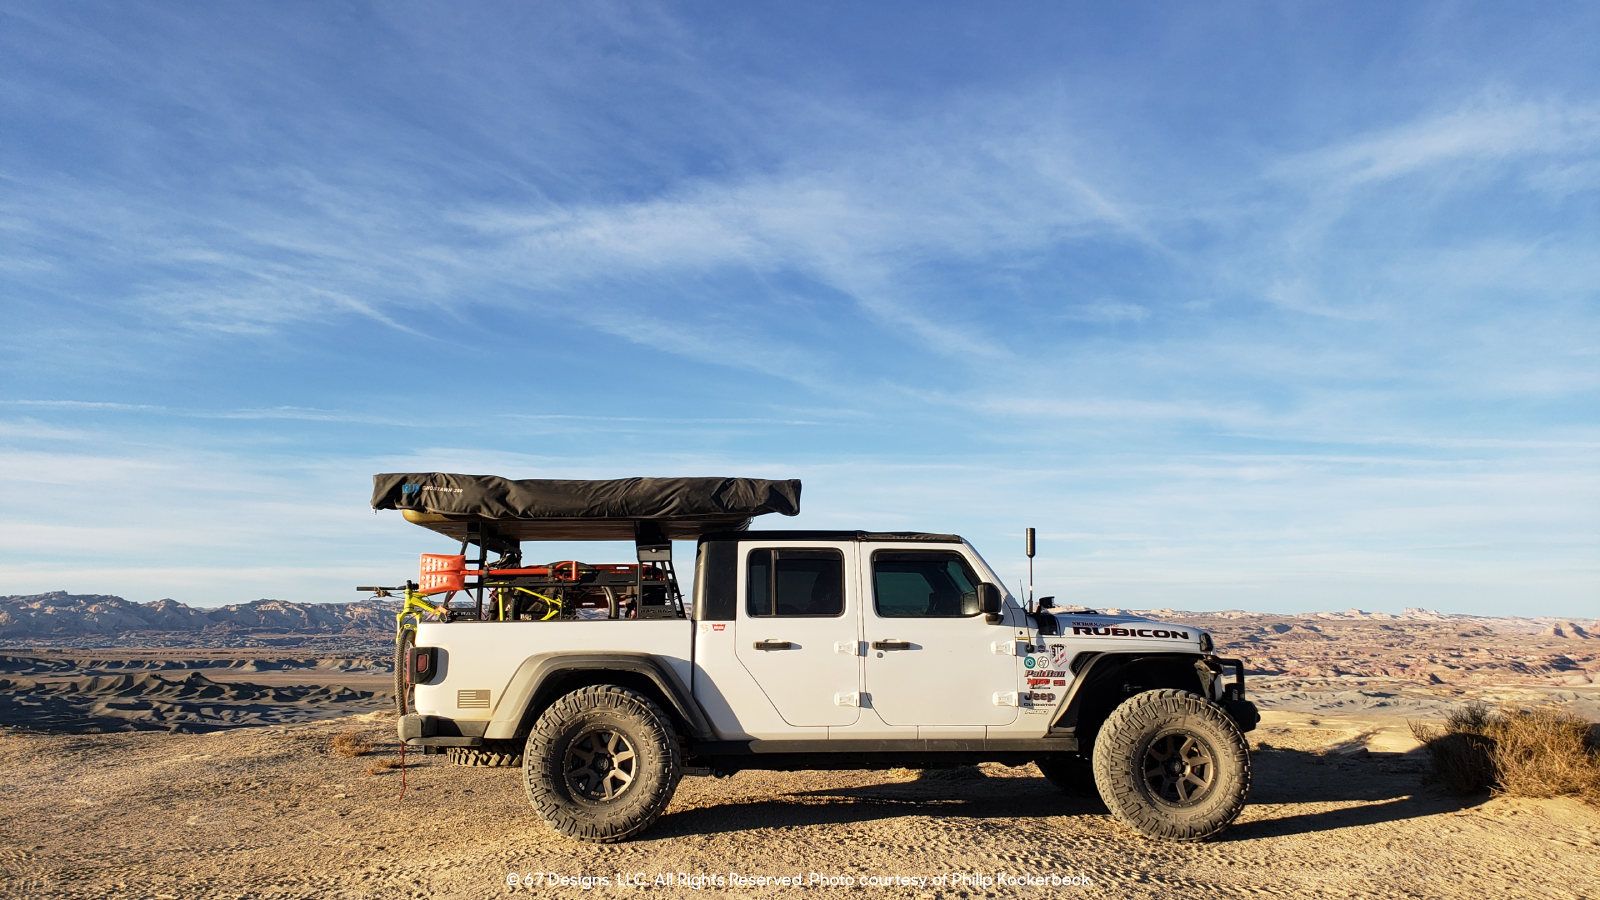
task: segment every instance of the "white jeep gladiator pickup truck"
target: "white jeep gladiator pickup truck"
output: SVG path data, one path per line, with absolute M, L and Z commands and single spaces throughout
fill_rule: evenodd
M 521 764 L 526 792 L 537 813 L 563 835 L 594 842 L 624 841 L 650 826 L 666 806 L 683 774 L 725 775 L 744 769 L 935 768 L 989 762 L 1036 766 L 1062 790 L 1101 798 L 1117 819 L 1150 838 L 1193 841 L 1217 834 L 1239 814 L 1249 790 L 1250 760 L 1244 735 L 1259 718 L 1244 694 L 1243 665 L 1213 655 L 1210 635 L 1191 627 L 1128 616 L 1024 608 L 970 543 L 948 534 L 743 530 L 754 514 L 798 512 L 799 482 L 744 479 L 630 479 L 608 482 L 532 481 L 433 473 L 376 476 L 374 508 L 401 508 L 407 519 L 461 541 L 461 554 L 425 556 L 420 583 L 408 583 L 396 659 L 401 741 L 474 764 Z M 520 560 L 526 539 L 613 539 L 626 535 L 637 543 L 638 564 L 592 566 L 570 561 L 529 567 Z M 691 596 L 679 596 L 671 563 L 672 538 L 698 540 Z

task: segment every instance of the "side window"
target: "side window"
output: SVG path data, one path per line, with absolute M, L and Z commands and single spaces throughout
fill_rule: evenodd
M 836 617 L 844 614 L 844 591 L 843 556 L 840 551 L 828 549 L 804 550 L 754 550 L 748 556 L 747 610 L 750 617 Z
M 875 608 L 879 616 L 887 618 L 914 617 L 963 617 L 976 615 L 981 611 L 977 587 L 979 580 L 960 554 L 952 551 L 885 550 L 873 553 L 873 579 Z

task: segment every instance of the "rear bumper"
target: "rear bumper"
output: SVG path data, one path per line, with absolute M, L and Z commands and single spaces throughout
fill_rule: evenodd
M 488 722 L 461 722 L 444 717 L 418 714 L 408 714 L 400 718 L 397 727 L 398 739 L 409 747 L 468 747 L 481 746 L 483 742 L 482 734 Z

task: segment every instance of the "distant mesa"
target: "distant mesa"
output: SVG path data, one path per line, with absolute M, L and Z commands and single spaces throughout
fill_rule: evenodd
M 273 634 L 362 636 L 393 632 L 396 603 L 368 600 L 349 603 L 304 603 L 267 599 L 213 608 L 197 608 L 169 599 L 137 604 L 114 595 L 78 595 L 58 591 L 40 594 L 0 596 L 0 639 L 8 640 L 126 635 L 132 633 L 199 635 Z
M 1586 629 L 1571 621 L 1560 621 L 1551 624 L 1540 631 L 1540 635 L 1560 638 L 1589 639 L 1593 637 Z

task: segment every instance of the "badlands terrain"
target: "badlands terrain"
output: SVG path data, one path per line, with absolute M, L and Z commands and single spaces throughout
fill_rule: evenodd
M 954 778 L 912 772 L 760 773 L 686 778 L 662 820 L 639 841 L 607 848 L 568 842 L 546 829 L 525 804 L 517 770 L 456 768 L 441 757 L 409 753 L 401 770 L 390 704 L 390 614 L 381 603 L 330 607 L 265 601 L 213 610 L 52 593 L 0 600 L 0 897 L 346 897 L 679 896 L 1042 897 L 1593 897 L 1600 880 L 1600 812 L 1571 799 L 1530 800 L 1445 794 L 1424 782 L 1426 766 L 1406 728 L 1407 719 L 1434 720 L 1468 700 L 1555 703 L 1600 721 L 1600 643 L 1595 622 L 1443 616 L 1416 609 L 1401 617 L 1355 612 L 1289 616 L 1155 611 L 1150 615 L 1211 629 L 1223 654 L 1243 658 L 1265 722 L 1251 735 L 1256 779 L 1251 802 L 1234 828 L 1204 845 L 1147 842 L 1121 828 L 1095 803 L 1057 793 L 1032 768 L 989 765 Z M 333 751 L 338 735 L 362 736 L 373 748 L 353 758 Z M 1014 884 L 1019 875 L 1069 884 Z M 799 876 L 800 887 L 758 880 Z M 590 882 L 551 886 L 550 876 Z

